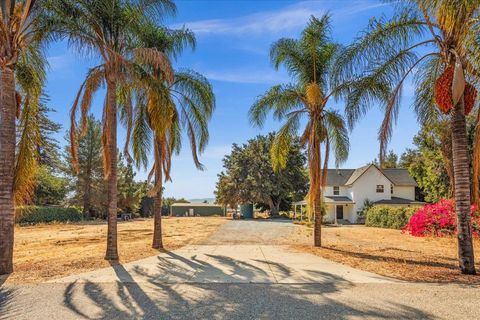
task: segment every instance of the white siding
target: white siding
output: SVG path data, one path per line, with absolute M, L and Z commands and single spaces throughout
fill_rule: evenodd
M 391 200 L 390 187 L 391 183 L 375 166 L 371 166 L 368 170 L 361 175 L 353 184 L 352 189 L 352 200 L 356 203 L 353 211 L 354 217 L 352 222 L 356 222 L 356 212 L 360 211 L 363 207 L 364 201 L 367 199 L 373 202 L 381 200 Z M 376 193 L 376 185 L 384 185 L 384 193 Z
M 335 195 L 338 196 L 350 196 L 349 189 L 348 187 L 344 186 L 339 186 L 339 195 Z M 327 196 L 334 196 L 333 189 L 334 186 L 326 186 L 325 189 L 324 195 Z
M 411 200 L 415 200 L 415 187 L 413 186 L 394 186 L 394 192 L 392 196 L 402 198 Z

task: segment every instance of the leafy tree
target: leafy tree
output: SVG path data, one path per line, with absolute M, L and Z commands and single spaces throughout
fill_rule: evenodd
M 129 163 L 125 164 L 123 157 L 119 154 L 118 175 L 118 180 L 117 184 L 118 188 L 118 201 L 117 206 L 120 211 L 126 213 L 131 213 L 136 214 L 139 208 L 141 198 L 146 194 L 145 188 L 142 188 L 145 184 L 141 182 L 136 182 L 134 179 L 136 175 L 131 164 Z
M 66 180 L 53 174 L 48 166 L 44 165 L 39 168 L 36 177 L 36 186 L 34 194 L 32 199 L 34 204 L 39 205 L 58 205 L 62 204 L 66 196 L 68 190 Z
M 301 151 L 299 140 L 295 139 L 289 149 L 285 167 L 277 171 L 273 170 L 270 153 L 275 137 L 273 133 L 266 136 L 258 136 L 242 146 L 234 145 L 231 153 L 223 159 L 225 171 L 220 174 L 217 184 L 216 197 L 216 202 L 235 209 L 239 203 L 254 203 L 265 204 L 269 208 L 271 215 L 278 215 L 282 204 L 303 199 L 307 193 L 308 185 L 307 175 L 304 169 L 306 160 Z
M 163 248 L 161 228 L 162 200 L 163 181 L 171 180 L 170 171 L 173 153 L 180 153 L 181 146 L 182 130 L 187 133 L 194 163 L 199 170 L 203 170 L 203 166 L 199 160 L 198 154 L 204 151 L 209 138 L 208 123 L 215 108 L 215 99 L 211 85 L 205 77 L 193 71 L 176 72 L 173 83 L 167 84 L 153 73 L 148 85 L 136 90 L 136 100 L 135 117 L 132 142 L 134 159 L 138 165 L 146 165 L 147 154 L 152 148 L 154 162 L 151 174 L 155 180 L 155 185 L 151 192 L 154 198 L 154 233 L 152 247 L 157 248 Z
M 388 154 L 385 157 L 383 168 L 397 168 L 398 166 L 398 157 L 394 152 L 393 150 L 390 150 Z
M 415 106 L 419 120 L 423 123 L 442 117 L 435 103 L 435 82 L 446 69 L 453 70 L 453 85 L 446 88 L 452 98 L 444 97 L 444 103 L 453 103 L 451 116 L 445 117 L 450 120 L 453 161 L 454 190 L 458 228 L 459 266 L 463 274 L 475 274 L 471 220 L 470 216 L 471 194 L 470 164 L 468 150 L 464 96 L 466 79 L 473 82 L 478 82 L 480 53 L 478 39 L 480 1 L 448 0 L 412 0 L 399 3 L 392 18 L 372 19 L 366 31 L 340 55 L 336 65 L 335 78 L 338 83 L 346 83 L 343 93 L 347 101 L 346 113 L 351 126 L 373 106 L 377 100 L 386 114 L 379 131 L 380 149 L 380 162 L 383 166 L 385 153 L 392 133 L 392 126 L 397 117 L 402 95 L 402 86 L 409 75 L 414 75 L 416 83 Z M 474 191 L 473 196 L 478 197 Z
M 334 152 L 337 166 L 346 160 L 349 148 L 348 133 L 342 116 L 337 111 L 327 108 L 327 104 L 339 87 L 330 81 L 331 73 L 340 46 L 330 40 L 330 15 L 324 15 L 319 19 L 312 17 L 303 31 L 299 39 L 280 39 L 271 46 L 270 57 L 277 69 L 281 66 L 285 67 L 294 80 L 293 84 L 274 86 L 256 101 L 250 110 L 250 117 L 253 123 L 259 126 L 263 125 L 269 112 L 273 111 L 274 118 L 286 121 L 278 132 L 271 151 L 274 166 L 276 170 L 285 166 L 292 136 L 296 135 L 302 124 L 306 124 L 300 136 L 301 144 L 307 146 L 307 151 L 310 180 L 310 187 L 308 195 L 308 204 L 312 208 L 315 219 L 314 226 L 314 246 L 321 246 L 321 236 L 323 189 L 325 185 L 329 159 L 331 148 Z M 305 122 L 300 121 L 305 118 Z M 324 155 L 322 160 L 322 151 Z
M 14 1 L 0 0 L 0 7 L 0 164 L 0 229 L 0 275 L 11 273 L 13 269 L 13 254 L 15 206 L 29 199 L 33 190 L 36 172 L 38 166 L 35 147 L 39 137 L 39 127 L 34 120 L 38 110 L 38 106 L 42 89 L 45 79 L 45 61 L 42 48 L 42 43 L 48 33 L 49 29 L 44 23 L 41 1 L 21 0 Z M 20 117 L 19 122 L 21 133 L 18 143 L 16 137 L 16 117 Z
M 78 139 L 78 152 L 77 156 L 78 166 L 78 174 L 75 170 L 72 165 L 70 150 L 66 149 L 65 156 L 66 163 L 64 169 L 70 183 L 69 188 L 73 195 L 70 200 L 71 204 L 83 207 L 83 213 L 86 218 L 97 217 L 97 218 L 104 217 L 106 206 L 106 187 L 103 177 L 102 144 L 101 140 L 102 136 L 102 124 L 91 115 L 87 119 L 87 128 L 85 134 Z
M 55 28 L 55 36 L 68 39 L 69 43 L 85 55 L 93 55 L 101 61 L 99 65 L 90 69 L 84 82 L 80 88 L 71 110 L 71 127 L 72 163 L 78 172 L 76 116 L 77 108 L 81 108 L 81 132 L 86 131 L 86 117 L 92 101 L 92 96 L 101 86 L 106 85 L 103 135 L 102 139 L 104 163 L 104 173 L 107 184 L 108 222 L 107 235 L 107 247 L 105 260 L 118 260 L 117 232 L 117 107 L 117 95 L 121 86 L 133 86 L 143 73 L 137 68 L 140 63 L 148 64 L 169 83 L 173 82 L 173 74 L 169 60 L 164 53 L 148 46 L 145 42 L 146 38 L 153 39 L 162 28 L 157 24 L 167 14 L 173 14 L 176 8 L 173 2 L 166 0 L 145 1 L 141 0 L 45 0 L 45 7 Z M 126 113 L 132 113 L 128 105 Z M 132 123 L 128 122 L 128 133 Z M 130 142 L 127 135 L 126 146 Z M 157 41 L 163 41 L 163 35 Z

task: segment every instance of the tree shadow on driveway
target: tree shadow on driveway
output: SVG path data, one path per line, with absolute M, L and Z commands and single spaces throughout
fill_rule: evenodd
M 344 292 L 356 286 L 340 277 L 327 273 L 322 273 L 323 283 L 301 283 L 289 284 L 267 283 L 238 283 L 248 278 L 261 278 L 268 274 L 267 270 L 245 261 L 240 261 L 224 256 L 210 255 L 205 260 L 194 257 L 189 259 L 170 252 L 167 257 L 159 257 L 154 273 L 146 271 L 139 266 L 128 271 L 122 264 L 111 265 L 119 279 L 114 283 L 77 282 L 69 284 L 64 293 L 64 305 L 79 317 L 90 319 L 267 319 L 320 319 L 377 318 L 383 319 L 392 318 L 428 319 L 434 317 L 418 309 L 398 303 L 385 300 L 380 304 L 368 304 L 352 303 L 343 297 Z M 277 263 L 275 268 L 286 276 L 291 272 L 288 266 Z M 220 274 L 225 279 L 232 279 L 232 282 L 215 282 Z M 169 282 L 167 274 L 174 276 L 175 282 Z M 191 281 L 197 279 L 204 279 L 201 283 Z

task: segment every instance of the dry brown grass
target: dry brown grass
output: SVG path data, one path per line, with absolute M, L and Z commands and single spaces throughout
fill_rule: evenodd
M 89 223 L 40 225 L 24 227 L 16 227 L 15 232 L 14 265 L 15 272 L 8 278 L 7 283 L 30 283 L 39 282 L 109 266 L 108 262 L 103 259 L 106 248 L 106 223 Z M 209 217 L 205 218 L 177 218 L 163 218 L 164 247 L 169 251 L 185 245 L 198 243 L 205 239 L 221 225 L 228 221 L 224 218 Z M 151 248 L 153 229 L 153 219 L 139 219 L 128 222 L 119 222 L 118 227 L 119 253 L 121 262 L 128 262 L 158 254 L 157 250 Z
M 296 243 L 293 247 L 298 250 L 309 252 L 353 267 L 404 280 L 422 282 L 443 282 L 480 283 L 480 276 L 466 276 L 460 274 L 458 267 L 456 238 L 424 238 L 414 237 L 397 230 L 370 228 L 362 226 L 346 226 L 342 227 L 323 227 L 322 232 L 322 240 L 323 248 L 316 248 L 311 245 L 313 241 L 313 228 L 303 227 L 290 237 Z M 480 249 L 480 242 L 477 238 L 474 244 L 477 253 Z M 480 265 L 480 258 L 478 253 L 475 262 Z

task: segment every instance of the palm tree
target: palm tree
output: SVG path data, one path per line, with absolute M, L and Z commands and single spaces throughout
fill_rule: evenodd
M 93 94 L 102 86 L 106 84 L 106 94 L 103 115 L 103 131 L 102 140 L 105 178 L 107 182 L 108 221 L 107 248 L 105 259 L 110 260 L 118 260 L 117 238 L 117 94 L 120 86 L 136 77 L 139 61 L 150 65 L 169 82 L 173 82 L 173 74 L 168 58 L 161 52 L 145 45 L 142 41 L 145 30 L 149 31 L 152 26 L 157 26 L 156 21 L 160 21 L 165 14 L 173 14 L 176 9 L 174 4 L 169 0 L 155 0 L 149 1 L 133 0 L 48 0 L 46 5 L 52 22 L 56 27 L 56 35 L 61 38 L 68 38 L 69 44 L 85 55 L 97 57 L 101 60 L 101 64 L 90 70 L 75 99 L 71 113 L 71 149 L 73 166 L 77 168 L 76 131 L 76 117 L 77 109 L 81 108 L 81 131 L 85 132 L 87 115 L 91 104 Z
M 42 43 L 48 33 L 49 29 L 44 20 L 38 1 L 31 0 L 21 1 L 0 0 L 0 164 L 0 275 L 13 272 L 14 214 L 14 207 L 22 201 L 28 199 L 33 189 L 36 165 L 35 146 L 38 141 L 38 125 L 34 120 L 38 112 L 39 102 L 45 78 L 45 62 L 42 49 Z M 17 146 L 16 139 L 16 117 L 19 118 L 20 139 Z
M 443 99 L 442 103 L 452 103 L 453 107 L 450 117 L 450 126 L 452 141 L 454 185 L 454 195 L 456 204 L 458 235 L 459 265 L 463 274 L 475 274 L 470 211 L 471 200 L 469 162 L 466 127 L 464 97 L 465 79 L 477 85 L 479 80 L 478 61 L 480 50 L 475 42 L 478 34 L 480 0 L 410 0 L 397 6 L 397 13 L 390 19 L 385 18 L 373 19 L 365 32 L 349 46 L 337 61 L 335 75 L 338 82 L 349 83 L 342 93 L 347 99 L 346 111 L 350 125 L 354 124 L 360 117 L 364 115 L 374 102 L 378 101 L 384 110 L 385 116 L 379 132 L 380 148 L 380 158 L 382 162 L 392 131 L 392 124 L 396 122 L 402 94 L 402 86 L 409 75 L 414 74 L 416 82 L 415 107 L 420 121 L 424 122 L 437 117 L 439 111 L 434 106 L 436 81 L 447 68 L 454 71 L 452 87 L 446 87 L 451 96 Z
M 212 88 L 207 79 L 193 71 L 175 72 L 174 82 L 170 84 L 154 76 L 147 80 L 148 84 L 139 88 L 135 95 L 136 105 L 132 143 L 133 155 L 135 162 L 147 167 L 148 157 L 153 145 L 153 154 L 154 164 L 148 179 L 154 177 L 155 183 L 150 193 L 154 198 L 154 230 L 152 247 L 157 249 L 163 248 L 161 220 L 163 181 L 171 180 L 170 171 L 172 160 L 172 155 L 180 152 L 181 144 L 182 129 L 185 130 L 189 139 L 194 163 L 199 170 L 203 170 L 203 165 L 199 162 L 198 154 L 204 151 L 209 138 L 208 127 L 208 122 L 211 117 L 215 107 L 215 100 Z
M 306 116 L 306 124 L 301 135 L 301 144 L 307 146 L 310 178 L 310 186 L 308 196 L 308 205 L 313 209 L 314 221 L 314 246 L 321 246 L 322 202 L 330 151 L 333 147 L 337 166 L 347 159 L 349 146 L 348 134 L 344 120 L 338 112 L 330 109 L 326 106 L 333 94 L 339 88 L 333 87 L 329 78 L 333 65 L 334 59 L 340 47 L 330 40 L 330 15 L 324 15 L 319 19 L 312 16 L 307 26 L 303 31 L 300 39 L 281 39 L 272 45 L 270 55 L 272 61 L 277 69 L 283 65 L 294 79 L 295 84 L 279 85 L 273 87 L 257 100 L 250 110 L 250 117 L 253 123 L 262 126 L 266 119 L 267 114 L 273 109 L 273 118 L 286 121 L 275 137 L 271 152 L 274 169 L 284 167 L 292 137 L 300 129 L 302 116 Z M 322 162 L 322 149 L 325 154 Z

